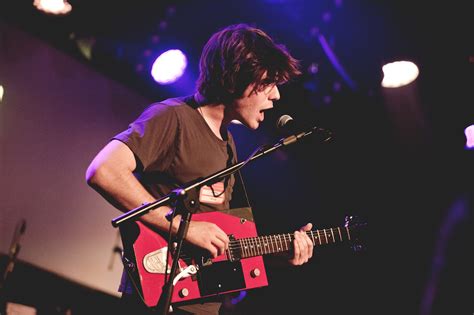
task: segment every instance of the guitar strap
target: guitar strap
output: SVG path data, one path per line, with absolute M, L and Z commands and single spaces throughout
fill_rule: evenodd
M 235 173 L 238 180 L 235 181 L 235 184 L 233 197 L 231 201 L 231 208 L 251 207 L 247 192 L 241 172 L 240 173 L 240 170 Z M 234 196 L 236 197 L 238 198 L 234 198 Z

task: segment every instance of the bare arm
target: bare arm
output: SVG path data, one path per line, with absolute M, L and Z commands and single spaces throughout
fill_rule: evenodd
M 86 179 L 87 183 L 113 205 L 124 212 L 135 208 L 145 203 L 152 202 L 156 200 L 141 184 L 132 173 L 136 167 L 136 162 L 133 152 L 123 142 L 116 140 L 112 140 L 98 153 L 89 166 L 86 173 Z M 212 223 L 204 222 L 196 222 L 192 221 L 189 226 L 186 239 L 189 242 L 200 247 L 207 249 L 214 257 L 223 253 L 228 244 L 228 237 L 218 226 Z M 165 217 L 171 208 L 164 206 L 156 209 L 140 217 L 142 221 L 164 231 L 168 231 L 169 223 Z M 173 220 L 172 232 L 176 233 L 179 226 L 179 219 L 178 217 Z

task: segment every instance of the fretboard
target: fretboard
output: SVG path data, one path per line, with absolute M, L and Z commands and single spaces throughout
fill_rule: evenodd
M 293 246 L 294 234 L 289 233 L 285 234 L 272 235 L 237 239 L 230 242 L 227 253 L 229 260 L 235 260 L 257 256 L 285 252 L 292 250 Z M 338 227 L 334 228 L 324 229 L 305 232 L 312 241 L 314 246 L 318 246 L 351 240 L 350 227 Z

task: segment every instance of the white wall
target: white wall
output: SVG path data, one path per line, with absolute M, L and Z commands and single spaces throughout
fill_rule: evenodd
M 121 213 L 85 184 L 85 171 L 90 161 L 111 136 L 127 127 L 128 122 L 138 114 L 150 101 L 118 83 L 107 78 L 86 65 L 30 35 L 0 22 L 0 82 L 5 91 L 0 107 L 0 252 L 7 253 L 17 223 L 22 217 L 27 220 L 27 228 L 21 243 L 22 247 L 18 258 L 84 285 L 116 295 L 121 273 L 121 264 L 116 253 L 113 270 L 108 270 L 112 249 L 117 241 L 117 230 L 111 226 L 110 221 Z

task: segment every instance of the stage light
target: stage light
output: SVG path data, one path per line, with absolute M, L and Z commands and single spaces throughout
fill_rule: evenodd
M 49 14 L 62 15 L 69 13 L 72 10 L 72 6 L 66 1 L 68 0 L 34 0 L 33 5 L 39 10 Z
M 3 86 L 1 84 L 0 86 L 0 102 L 3 100 L 4 90 Z
M 183 52 L 177 49 L 173 49 L 165 52 L 158 57 L 153 64 L 151 72 L 152 76 L 156 82 L 163 85 L 170 84 L 178 80 L 183 74 L 187 66 L 187 59 Z
M 395 88 L 407 85 L 412 82 L 418 77 L 419 71 L 417 66 L 413 63 L 409 61 L 396 61 L 394 62 L 388 63 L 383 66 L 382 69 L 384 75 L 383 79 L 381 83 L 382 87 L 391 88 Z
M 87 60 L 91 60 L 92 59 L 93 49 L 96 42 L 96 41 L 95 37 L 86 37 L 84 38 L 80 38 L 76 40 L 76 44 L 78 48 L 81 53 Z
M 474 125 L 471 125 L 466 128 L 465 128 L 464 132 L 466 139 L 466 141 L 465 148 L 469 150 L 474 150 Z

